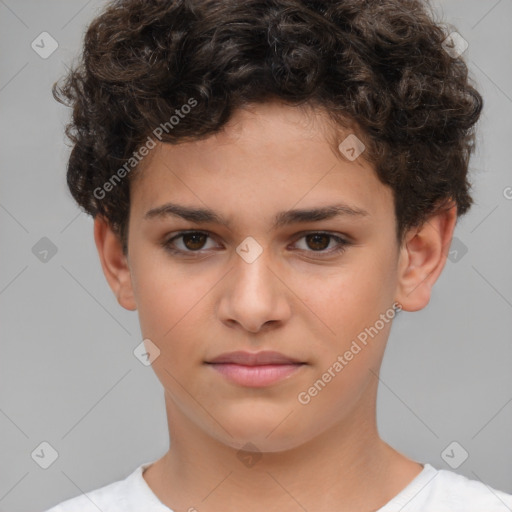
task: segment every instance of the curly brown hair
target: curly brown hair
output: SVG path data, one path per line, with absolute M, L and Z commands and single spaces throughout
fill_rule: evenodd
M 79 62 L 53 89 L 55 99 L 73 108 L 72 120 L 65 130 L 73 145 L 67 168 L 67 183 L 73 197 L 87 213 L 105 217 L 127 250 L 127 227 L 130 203 L 130 185 L 134 177 L 126 163 L 138 170 L 134 156 L 145 140 L 147 145 L 159 125 L 159 140 L 171 143 L 198 140 L 220 131 L 235 111 L 245 105 L 277 99 L 291 105 L 312 107 L 324 110 L 335 127 L 355 127 L 366 148 L 362 156 L 374 166 L 380 181 L 393 189 L 399 244 L 408 228 L 421 225 L 429 216 L 453 201 L 460 217 L 473 203 L 467 178 L 469 159 L 475 144 L 474 126 L 483 107 L 482 97 L 468 81 L 468 69 L 462 58 L 451 56 L 442 45 L 449 33 L 446 24 L 435 20 L 435 13 L 426 0 L 116 0 L 92 21 L 85 35 L 83 53 Z

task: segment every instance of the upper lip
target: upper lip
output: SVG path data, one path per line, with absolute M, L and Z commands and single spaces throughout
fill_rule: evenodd
M 215 363 L 217 364 L 228 363 L 251 366 L 275 364 L 292 364 L 303 363 L 303 362 L 294 358 L 286 356 L 278 352 L 272 351 L 262 351 L 254 353 L 242 351 L 236 351 L 234 352 L 229 352 L 223 353 L 213 359 L 205 362 L 210 363 Z

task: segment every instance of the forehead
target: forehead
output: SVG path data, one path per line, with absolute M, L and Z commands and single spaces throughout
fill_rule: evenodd
M 374 215 L 381 214 L 392 205 L 392 190 L 379 181 L 372 166 L 361 156 L 353 161 L 344 158 L 336 146 L 352 133 L 347 129 L 335 130 L 322 112 L 292 107 L 275 102 L 255 105 L 237 111 L 220 132 L 199 140 L 177 144 L 160 143 L 142 163 L 139 173 L 131 188 L 131 207 L 139 215 L 168 201 L 197 206 L 207 206 L 231 214 L 230 208 L 242 214 L 248 211 L 281 211 L 284 207 L 307 207 L 343 203 L 365 210 Z

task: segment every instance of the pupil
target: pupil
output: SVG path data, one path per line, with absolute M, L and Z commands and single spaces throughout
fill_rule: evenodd
M 320 243 L 320 247 L 315 247 L 316 243 L 317 242 L 313 242 L 312 246 L 308 243 L 312 249 L 317 249 L 319 250 L 324 249 L 329 245 L 328 240 L 329 240 L 329 236 L 324 234 L 315 234 L 311 235 L 307 235 L 308 242 L 312 239 L 318 241 L 318 239 L 323 239 L 325 242 L 327 239 L 327 244 L 324 244 Z
M 189 233 L 191 234 L 187 234 L 183 235 L 183 239 L 184 243 L 188 249 L 200 249 L 204 244 L 204 242 L 205 234 L 201 233 Z M 201 239 L 199 238 L 203 238 L 203 243 L 198 243 L 198 239 Z M 190 240 L 192 240 L 192 244 L 189 243 Z M 198 244 L 200 246 L 197 246 L 197 242 Z

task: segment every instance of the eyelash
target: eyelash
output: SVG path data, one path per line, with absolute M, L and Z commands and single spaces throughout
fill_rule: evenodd
M 313 250 L 298 250 L 320 255 L 321 258 L 323 254 L 327 256 L 337 255 L 343 253 L 348 246 L 352 245 L 352 243 L 345 239 L 327 232 L 319 231 L 312 231 L 304 234 L 297 239 L 294 243 L 309 235 L 325 235 L 338 242 L 339 246 L 333 250 L 328 251 L 324 250 L 315 251 Z M 161 244 L 165 250 L 174 255 L 185 255 L 193 257 L 196 255 L 201 255 L 203 250 L 199 250 L 195 251 L 191 250 L 183 250 L 174 248 L 171 244 L 177 239 L 181 238 L 185 235 L 190 234 L 202 234 L 212 238 L 209 232 L 205 231 L 200 231 L 192 230 L 190 231 L 181 231 L 169 239 L 163 241 Z

